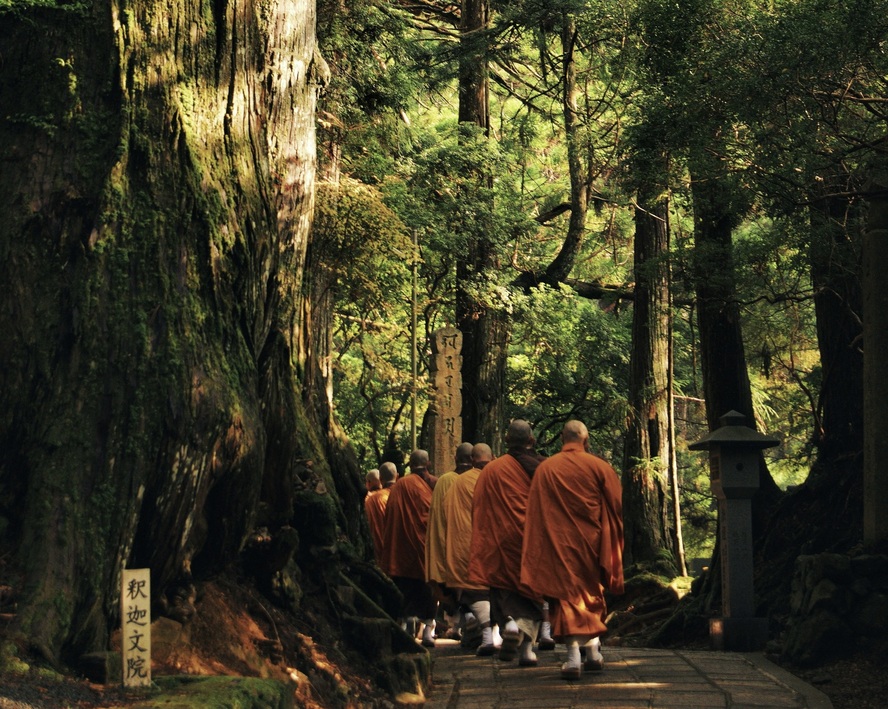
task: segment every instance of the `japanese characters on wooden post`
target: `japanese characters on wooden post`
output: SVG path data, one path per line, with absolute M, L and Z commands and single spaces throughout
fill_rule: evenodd
M 126 687 L 151 686 L 150 577 L 150 569 L 128 569 L 123 571 L 121 594 L 121 622 L 122 630 L 121 639 L 123 683 Z
M 454 469 L 455 448 L 462 442 L 462 393 L 461 363 L 462 334 L 456 327 L 446 327 L 432 332 L 432 358 L 430 370 L 432 381 L 433 393 L 431 417 L 431 438 L 429 451 L 432 470 L 437 476 Z

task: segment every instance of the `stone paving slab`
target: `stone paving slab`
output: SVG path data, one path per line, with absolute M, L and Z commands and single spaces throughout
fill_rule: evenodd
M 561 680 L 560 665 L 566 658 L 566 648 L 559 644 L 552 652 L 538 652 L 539 667 L 519 668 L 516 662 L 502 663 L 495 656 L 479 658 L 461 648 L 456 641 L 438 640 L 432 651 L 432 683 L 424 705 L 429 709 L 572 709 L 604 707 L 608 709 L 657 709 L 716 708 L 833 709 L 827 696 L 756 653 L 730 653 L 614 647 L 604 647 L 605 667 L 603 672 L 587 673 L 577 682 Z

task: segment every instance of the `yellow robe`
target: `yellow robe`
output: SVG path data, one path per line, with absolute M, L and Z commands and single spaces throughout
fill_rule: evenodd
M 426 581 L 445 582 L 445 556 L 446 552 L 445 543 L 447 525 L 444 507 L 444 502 L 447 492 L 460 475 L 455 472 L 449 472 L 439 477 L 432 495 L 426 538 L 425 559 Z
M 469 581 L 468 571 L 472 542 L 473 495 L 477 482 L 482 471 L 476 467 L 459 476 L 447 493 L 444 505 L 447 523 L 446 538 L 446 550 L 445 583 L 452 588 L 479 590 L 488 588 Z

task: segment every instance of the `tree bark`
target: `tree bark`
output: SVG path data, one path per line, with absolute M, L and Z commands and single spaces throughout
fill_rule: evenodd
M 888 267 L 888 172 L 883 169 L 873 177 L 868 190 L 870 194 L 863 246 L 863 271 L 864 349 L 863 410 L 864 432 L 864 508 L 863 521 L 864 543 L 871 549 L 884 550 L 888 543 L 888 475 L 885 470 L 885 461 L 888 457 L 888 438 L 884 434 L 885 421 L 888 416 L 888 378 L 884 374 L 888 369 L 888 292 L 885 287 L 884 276 Z
M 123 567 L 151 567 L 155 600 L 162 603 L 176 584 L 189 584 L 193 568 L 211 570 L 235 555 L 263 508 L 266 523 L 282 522 L 292 511 L 293 483 L 304 459 L 314 459 L 314 474 L 334 483 L 298 394 L 303 264 L 312 211 L 315 156 L 314 121 L 314 4 L 309 0 L 202 3 L 168 0 L 123 7 L 111 0 L 53 8 L 21 5 L 0 10 L 0 43 L 4 48 L 0 100 L 0 185 L 5 217 L 0 228 L 0 277 L 10 296 L 1 310 L 0 389 L 4 392 L 0 436 L 0 513 L 11 522 L 2 543 L 17 548 L 26 583 L 16 622 L 18 632 L 52 661 L 67 653 L 103 649 L 116 618 L 119 576 Z
M 463 335 L 462 359 L 462 429 L 464 441 L 487 441 L 496 454 L 500 453 L 504 422 L 505 373 L 508 335 L 508 320 L 504 311 L 488 303 L 481 303 L 466 287 L 485 273 L 498 271 L 499 263 L 496 246 L 491 236 L 492 230 L 483 218 L 474 223 L 463 225 L 466 248 L 458 257 L 456 269 L 457 281 L 456 322 Z M 477 126 L 485 137 L 489 136 L 489 114 L 488 46 L 489 0 L 463 0 L 461 11 L 459 77 L 459 123 Z M 482 172 L 477 175 L 478 182 L 489 190 L 492 186 L 491 175 Z
M 577 71 L 575 53 L 578 38 L 575 20 L 567 13 L 562 13 L 561 36 L 563 72 L 562 108 L 570 182 L 570 215 L 567 233 L 558 254 L 545 271 L 545 282 L 555 285 L 567 278 L 571 271 L 583 240 L 588 206 L 589 178 L 584 159 L 584 144 L 581 136 L 578 103 Z
M 669 532 L 667 471 L 670 461 L 668 395 L 668 347 L 669 323 L 667 202 L 656 194 L 639 195 L 635 215 L 636 225 L 634 251 L 635 296 L 633 306 L 632 343 L 629 385 L 629 415 L 624 448 L 623 509 L 625 542 L 624 562 L 628 564 L 655 561 L 663 549 L 675 552 Z
M 830 180 L 828 184 L 831 194 L 824 194 L 814 200 L 810 212 L 812 232 L 811 268 L 818 341 L 822 371 L 822 382 L 815 425 L 815 440 L 823 466 L 816 466 L 821 470 L 829 470 L 829 461 L 860 454 L 863 446 L 863 367 L 861 269 L 860 246 L 855 239 L 855 221 L 853 205 L 845 198 L 836 197 L 835 193 L 847 191 Z

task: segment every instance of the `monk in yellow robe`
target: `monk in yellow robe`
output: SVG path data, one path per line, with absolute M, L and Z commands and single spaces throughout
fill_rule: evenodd
M 468 572 L 472 541 L 473 498 L 475 487 L 483 469 L 494 458 L 488 444 L 480 443 L 474 446 L 471 453 L 472 468 L 458 477 L 449 490 L 445 499 L 444 508 L 447 523 L 446 527 L 444 576 L 447 588 L 455 589 L 460 606 L 470 611 L 479 624 L 481 631 L 481 643 L 476 650 L 477 655 L 492 655 L 495 649 L 490 619 L 489 589 L 484 585 L 470 582 Z
M 623 547 L 622 492 L 619 479 L 610 464 L 588 452 L 588 431 L 582 421 L 567 421 L 562 433 L 562 450 L 539 465 L 529 490 L 522 557 L 521 582 L 535 594 L 550 599 L 550 612 L 553 636 L 567 645 L 568 658 L 561 671 L 564 679 L 579 679 L 583 668 L 580 658 L 580 646 L 587 646 L 586 668 L 600 670 L 602 662 L 597 638 L 606 631 L 605 591 L 616 594 L 623 593 L 622 551 Z
M 444 502 L 447 492 L 459 476 L 472 468 L 472 443 L 464 442 L 457 447 L 455 455 L 455 470 L 439 476 L 432 497 L 426 538 L 425 557 L 426 580 L 432 587 L 433 594 L 441 604 L 448 616 L 457 616 L 458 602 L 455 593 L 445 586 L 445 559 L 446 518 L 444 510 Z
M 503 640 L 499 656 L 504 662 L 513 659 L 519 652 L 523 665 L 531 666 L 536 661 L 532 649 L 542 618 L 542 598 L 533 598 L 533 593 L 521 583 L 521 556 L 527 499 L 533 474 L 542 459 L 534 450 L 535 440 L 529 423 L 516 418 L 510 425 L 506 435 L 507 453 L 486 465 L 474 490 L 472 544 L 468 575 L 470 582 L 490 587 L 491 622 L 499 626 Z

